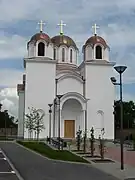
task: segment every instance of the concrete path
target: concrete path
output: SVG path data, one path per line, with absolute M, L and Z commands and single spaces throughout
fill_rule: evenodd
M 132 180 L 135 180 L 135 151 L 128 151 L 126 150 L 130 148 L 125 147 L 124 150 L 124 170 L 121 170 L 120 167 L 120 146 L 112 143 L 113 142 L 107 142 L 106 144 L 105 157 L 107 158 L 115 161 L 115 163 L 93 163 L 92 160 L 94 158 L 85 158 L 92 163 L 93 167 L 94 167 L 103 171 L 120 179 L 123 180 L 127 179 L 132 178 Z M 96 147 L 95 154 L 99 155 L 99 151 L 97 147 L 97 145 L 94 146 Z M 71 147 L 72 150 L 77 148 L 76 147 L 75 145 Z M 87 149 L 88 152 L 90 152 L 90 149 Z
M 4 151 L 6 155 L 10 160 L 23 178 L 25 180 L 38 180 L 36 179 L 43 180 L 83 180 L 81 179 L 88 180 L 119 180 L 95 168 L 90 165 L 87 165 L 61 162 L 50 160 L 49 160 L 38 155 L 12 142 L 1 142 L 0 144 L 0 148 Z
M 7 158 L 2 150 L 0 148 L 0 180 L 19 180 L 15 172 L 15 169 L 14 168 Z

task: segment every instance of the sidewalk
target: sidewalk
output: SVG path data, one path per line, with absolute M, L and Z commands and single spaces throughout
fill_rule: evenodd
M 105 154 L 105 158 L 111 159 L 111 160 L 115 161 L 114 163 L 108 162 L 110 163 L 95 163 L 91 160 L 93 160 L 93 158 L 84 158 L 86 159 L 91 162 L 91 163 L 93 166 L 94 167 L 105 172 L 106 173 L 112 175 L 117 178 L 121 180 L 127 179 L 130 178 L 134 178 L 135 180 L 135 152 L 133 151 L 126 151 L 125 149 L 124 154 L 125 159 L 124 163 L 127 163 L 124 166 L 124 170 L 121 170 L 120 167 L 120 147 L 116 147 L 118 146 L 112 144 L 108 144 L 107 147 L 106 153 Z M 72 146 L 71 147 L 71 151 L 77 148 L 76 147 L 75 145 L 74 145 Z M 97 155 L 99 154 L 97 149 L 96 148 L 95 154 Z M 87 147 L 87 152 L 91 152 L 88 149 Z M 72 152 L 76 154 L 78 152 Z M 80 156 L 82 156 L 81 154 Z M 95 157 L 94 159 L 96 159 Z

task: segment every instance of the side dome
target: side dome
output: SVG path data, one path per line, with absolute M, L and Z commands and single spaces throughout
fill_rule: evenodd
M 91 37 L 86 41 L 86 42 L 84 46 L 85 47 L 88 45 L 92 45 L 90 46 L 94 47 L 94 45 L 99 43 L 99 44 L 103 45 L 104 48 L 108 48 L 108 46 L 106 42 L 102 37 L 95 35 Z
M 43 40 L 47 42 L 47 43 L 51 43 L 51 39 L 47 34 L 40 32 L 41 33 L 37 33 L 31 37 L 30 42 L 29 40 L 28 44 L 31 42 L 35 42 L 35 43 L 40 40 Z
M 54 36 L 51 40 L 51 41 L 54 45 L 58 47 L 62 45 L 64 45 L 68 47 L 72 46 L 73 47 L 76 49 L 78 49 L 75 43 L 72 39 L 73 38 L 68 37 L 70 36 L 62 35 L 56 35 L 58 36 Z

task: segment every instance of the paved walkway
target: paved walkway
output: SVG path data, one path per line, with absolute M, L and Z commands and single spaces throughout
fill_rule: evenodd
M 121 161 L 120 151 L 120 147 L 109 147 L 108 146 L 107 151 L 105 154 L 106 157 L 113 159 L 119 162 Z M 134 167 L 135 167 L 135 151 L 127 151 L 125 148 L 124 153 L 124 163 L 128 165 L 130 165 Z
M 0 179 L 1 179 L 5 180 L 3 179 L 10 180 L 19 180 L 16 174 L 15 173 L 14 169 L 13 168 L 11 163 L 10 165 L 10 163 L 5 155 L 1 149 L 0 150 Z
M 46 159 L 16 144 L 11 142 L 6 142 L 8 143 L 1 142 L 0 145 L 1 148 L 5 153 L 11 161 L 20 174 L 24 179 L 25 180 L 38 180 L 36 179 L 43 180 L 83 180 L 81 179 L 88 180 L 118 180 L 110 175 L 107 175 L 107 174 L 95 168 L 91 165 L 87 165 L 61 162 Z
M 106 147 L 105 157 L 110 159 L 115 160 L 115 163 L 92 163 L 93 166 L 101 170 L 118 178 L 122 180 L 129 178 L 134 178 L 134 180 L 135 180 L 135 151 L 127 151 L 127 148 L 124 149 L 124 160 L 125 166 L 124 164 L 125 169 L 122 171 L 120 168 L 120 146 L 118 146 L 112 143 L 106 143 L 107 149 Z M 96 144 L 95 148 L 96 146 L 95 154 L 99 154 L 98 146 Z M 76 149 L 76 146 L 74 145 L 70 148 L 72 149 Z M 85 158 L 91 162 L 92 158 Z M 90 152 L 90 150 L 88 149 L 86 150 Z

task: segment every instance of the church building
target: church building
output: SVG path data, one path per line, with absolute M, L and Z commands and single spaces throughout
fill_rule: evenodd
M 109 61 L 109 47 L 106 41 L 95 32 L 97 28 L 96 23 L 93 27 L 94 31 L 94 35 L 86 39 L 82 48 L 83 57 L 82 61 L 78 66 L 78 56 L 79 50 L 74 40 L 63 33 L 63 26 L 65 25 L 61 20 L 60 27 L 60 34 L 53 37 L 51 37 L 47 34 L 43 32 L 43 23 L 41 20 L 40 25 L 40 32 L 33 35 L 27 44 L 28 55 L 24 59 L 24 65 L 25 73 L 23 76 L 22 84 L 17 84 L 17 90 L 19 98 L 18 117 L 18 138 L 28 138 L 28 131 L 25 127 L 24 123 L 25 115 L 29 112 L 29 108 L 33 108 L 41 110 L 45 113 L 43 119 L 45 129 L 40 133 L 39 138 L 54 137 L 58 137 L 70 139 L 76 137 L 76 133 L 79 128 L 85 133 L 87 130 L 87 135 L 89 138 L 91 128 L 94 127 L 95 137 L 98 138 L 104 131 L 104 138 L 109 139 L 114 139 L 114 119 L 113 108 L 115 97 L 115 88 L 110 78 L 114 76 L 113 66 L 116 64 Z

